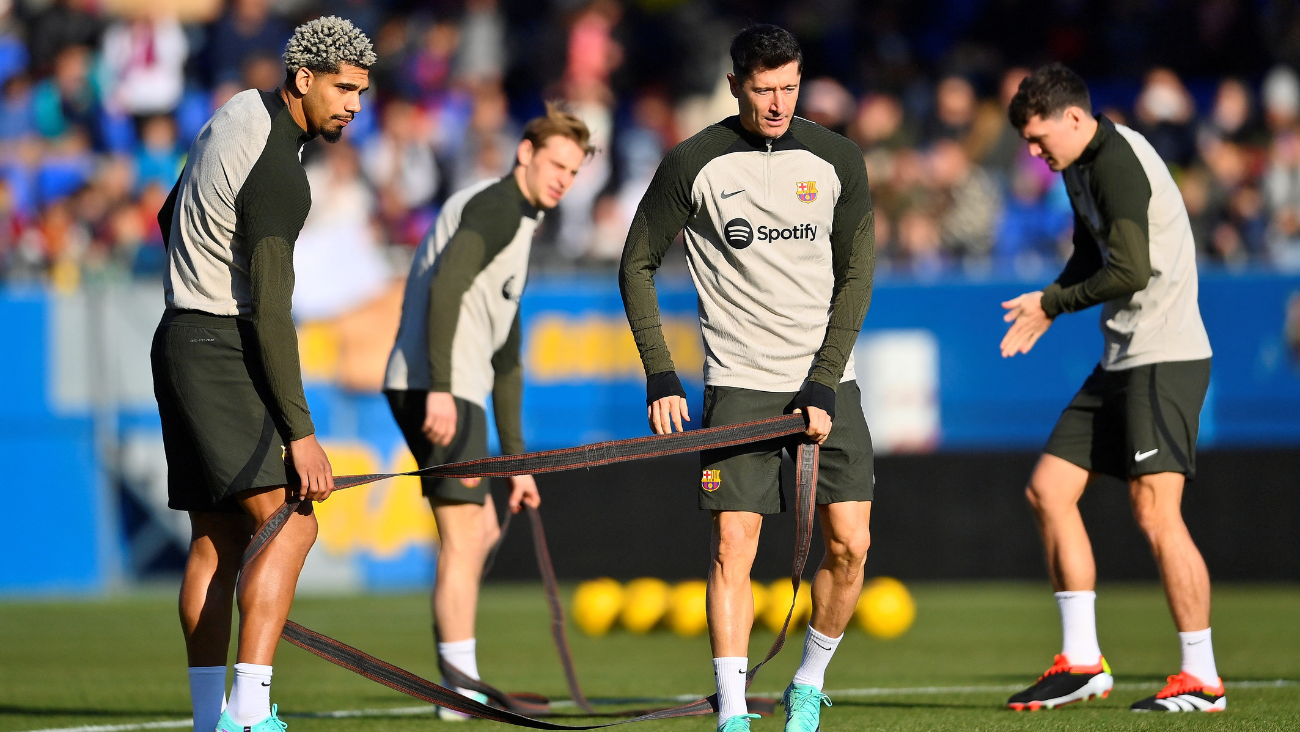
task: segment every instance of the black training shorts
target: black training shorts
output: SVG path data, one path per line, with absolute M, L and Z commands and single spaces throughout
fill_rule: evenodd
M 1183 473 L 1189 479 L 1195 475 L 1195 455 L 1200 413 L 1209 385 L 1210 359 L 1193 361 L 1167 362 L 1138 366 L 1127 370 L 1107 371 L 1098 366 L 1061 415 L 1044 451 L 1088 470 L 1114 476 L 1123 480 L 1142 475 L 1169 472 Z
M 769 514 L 783 512 L 784 506 L 779 485 L 781 451 L 786 448 L 795 457 L 800 437 L 794 437 L 701 451 L 702 476 L 698 502 L 701 509 L 717 511 L 734 510 Z M 855 381 L 840 382 L 836 395 L 836 413 L 830 434 L 820 450 L 817 491 L 817 504 L 874 500 L 874 458 L 870 435 L 861 406 L 861 393 Z M 791 412 L 796 392 L 766 392 L 726 386 L 707 386 L 705 390 L 703 427 L 715 427 L 774 417 Z
M 450 444 L 444 447 L 433 444 L 424 434 L 422 428 L 426 414 L 427 390 L 394 390 L 385 392 L 394 416 L 419 467 L 425 468 L 488 457 L 486 411 L 480 406 L 458 397 L 454 398 L 457 411 L 456 432 Z M 455 478 L 427 477 L 421 479 L 423 496 L 452 502 L 484 504 L 489 491 L 489 483 L 480 478 L 459 479 Z
M 271 398 L 253 327 L 248 320 L 193 311 L 167 310 L 154 335 L 151 352 L 155 394 L 159 408 L 168 469 L 168 506 L 175 510 L 242 513 L 233 496 L 251 489 L 300 483 L 298 477 L 284 462 L 284 440 L 266 404 Z

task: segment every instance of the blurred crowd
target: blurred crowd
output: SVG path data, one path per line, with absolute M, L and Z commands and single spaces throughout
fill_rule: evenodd
M 801 37 L 808 59 L 799 113 L 851 138 L 863 151 L 875 200 L 879 270 L 917 276 L 1005 269 L 1035 275 L 1054 269 L 1069 254 L 1073 219 L 1060 177 L 1030 155 L 1006 120 L 1005 108 L 1029 66 L 1055 58 L 1074 64 L 1091 82 L 1096 110 L 1147 135 L 1169 165 L 1187 202 L 1199 253 L 1208 266 L 1300 269 L 1300 56 L 1300 12 L 1284 11 L 1289 3 L 1185 0 L 1191 24 L 1165 23 L 1137 0 L 931 0 L 856 4 L 850 0 L 220 0 L 0 0 L 0 281 L 47 282 L 64 291 L 89 283 L 159 277 L 166 262 L 155 215 L 183 167 L 187 149 L 214 109 L 245 88 L 273 89 L 284 81 L 280 52 L 294 25 L 321 14 L 342 14 L 371 35 L 379 55 L 362 113 L 335 146 L 314 141 L 304 153 L 315 204 L 298 246 L 299 306 L 310 316 L 329 316 L 374 296 L 397 274 L 451 192 L 510 170 L 522 122 L 542 110 L 544 99 L 558 99 L 587 121 L 598 149 L 557 211 L 548 217 L 534 251 L 541 268 L 602 267 L 616 261 L 637 204 L 666 149 L 735 110 L 724 77 L 729 36 L 752 17 L 783 23 Z

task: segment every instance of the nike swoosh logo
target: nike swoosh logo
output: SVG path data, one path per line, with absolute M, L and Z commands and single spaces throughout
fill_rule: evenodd
M 1144 452 L 1140 451 L 1135 452 L 1135 456 L 1134 458 L 1136 462 L 1141 462 L 1155 454 L 1160 450 L 1158 448 L 1148 451 Z
M 729 193 L 723 191 L 720 197 L 723 199 L 727 199 L 734 196 L 744 192 L 745 188 L 740 190 Z
M 814 644 L 818 647 L 828 651 L 833 650 L 829 647 L 823 646 L 819 643 L 814 640 Z
M 272 685 L 268 682 L 263 682 L 262 681 L 261 686 L 266 687 L 268 687 Z
M 1204 642 L 1205 638 L 1200 640 L 1192 642 L 1189 642 L 1188 645 L 1195 645 Z

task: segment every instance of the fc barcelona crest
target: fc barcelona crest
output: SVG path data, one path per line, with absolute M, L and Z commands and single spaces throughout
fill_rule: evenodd
M 703 469 L 701 487 L 704 491 L 709 492 L 715 491 L 721 487 L 721 482 L 720 469 Z
M 817 197 L 816 181 L 805 181 L 796 183 L 796 193 L 798 200 L 804 203 L 811 203 L 815 201 Z

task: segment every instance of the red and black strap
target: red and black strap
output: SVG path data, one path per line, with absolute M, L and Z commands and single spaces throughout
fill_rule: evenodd
M 498 707 L 478 702 L 289 620 L 281 636 L 292 644 L 383 685 L 423 701 L 476 717 L 528 728 L 551 730 L 585 730 L 635 722 L 707 714 L 718 709 L 716 694 L 692 703 L 601 724 L 573 726 L 560 725 L 532 717 L 549 713 L 549 702 L 539 695 L 504 692 L 468 677 L 440 659 L 440 668 L 450 684 L 485 693 Z M 400 476 L 494 477 L 555 472 L 789 437 L 805 431 L 802 415 L 787 415 L 770 419 L 680 433 L 599 443 L 593 445 L 512 456 L 500 456 L 395 474 L 375 474 L 335 478 L 336 490 Z M 766 657 L 747 672 L 747 689 L 761 667 L 782 651 L 810 548 L 816 493 L 818 447 L 814 444 L 800 443 L 796 463 L 796 544 L 791 576 L 794 597 L 782 628 Z M 535 550 L 544 584 L 552 620 L 552 631 L 574 703 L 586 714 L 596 714 L 580 688 L 568 646 L 558 587 L 538 511 L 529 508 Z M 246 567 L 268 546 L 300 504 L 289 500 L 258 528 L 244 554 L 241 569 Z M 495 547 L 484 566 L 485 574 L 495 557 Z M 502 527 L 504 536 L 510 521 L 509 513 Z M 755 700 L 766 707 L 771 701 Z

